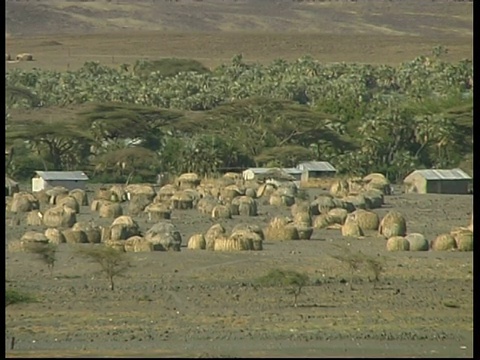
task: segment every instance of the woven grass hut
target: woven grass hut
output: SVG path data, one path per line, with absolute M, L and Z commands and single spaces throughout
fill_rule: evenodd
M 19 185 L 17 182 L 10 178 L 6 176 L 5 179 L 5 196 L 13 196 L 14 193 L 16 193 L 20 192 Z

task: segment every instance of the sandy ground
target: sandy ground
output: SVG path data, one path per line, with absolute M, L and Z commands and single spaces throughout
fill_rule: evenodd
M 122 278 L 118 278 L 116 291 L 109 291 L 107 279 L 96 273 L 97 268 L 73 253 L 73 245 L 61 244 L 53 275 L 29 253 L 7 252 L 6 275 L 9 285 L 27 290 L 36 296 L 39 302 L 12 306 L 6 311 L 6 349 L 10 347 L 12 337 L 16 338 L 15 349 L 7 352 L 7 356 L 54 356 L 207 357 L 397 357 L 471 357 L 473 353 L 473 252 L 386 252 L 384 239 L 371 232 L 361 239 L 343 238 L 338 230 L 315 230 L 311 240 L 278 242 L 265 241 L 263 251 L 226 253 L 186 249 L 186 243 L 192 234 L 206 231 L 215 221 L 195 210 L 173 210 L 172 221 L 182 234 L 184 247 L 178 252 L 127 253 L 134 265 Z M 420 232 L 430 239 L 455 227 L 468 225 L 473 205 L 471 195 L 402 195 L 386 196 L 384 208 L 372 210 L 381 216 L 394 207 L 405 215 L 409 232 Z M 299 298 L 299 307 L 292 307 L 293 297 L 282 288 L 257 287 L 255 280 L 273 268 L 292 269 L 308 273 L 311 281 Z M 386 266 L 378 284 L 371 283 L 368 268 L 354 274 L 352 291 L 349 286 L 350 276 L 345 265 L 332 257 L 339 250 L 336 244 L 374 256 L 385 257 Z M 265 225 L 275 215 L 289 215 L 290 209 L 270 206 L 259 198 L 260 209 L 258 217 L 240 217 L 219 221 L 229 231 L 239 222 Z M 86 207 L 82 207 L 77 221 L 92 219 L 98 224 L 110 224 L 112 219 L 100 219 Z M 7 242 L 18 239 L 27 229 L 23 222 L 18 226 L 7 228 Z M 136 217 L 143 233 L 153 224 L 146 217 Z M 311 198 L 317 191 L 310 190 Z

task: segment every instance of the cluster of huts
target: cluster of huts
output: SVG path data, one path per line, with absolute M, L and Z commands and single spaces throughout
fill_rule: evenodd
M 467 194 L 471 192 L 472 178 L 467 173 L 460 169 L 456 168 L 454 169 L 427 169 L 415 170 L 405 177 L 403 184 L 405 193 L 410 193 L 427 194 L 431 193 L 446 194 Z M 251 168 L 243 171 L 243 178 L 247 180 L 260 179 L 258 180 L 273 179 L 287 179 L 298 182 L 307 182 L 315 179 L 331 177 L 336 177 L 337 171 L 334 166 L 328 162 L 322 161 L 310 161 L 298 164 L 296 168 Z
M 430 193 L 449 194 L 467 194 L 471 192 L 472 178 L 461 169 L 428 169 L 416 170 L 409 174 L 404 180 L 404 189 L 405 193 L 411 193 L 426 194 Z M 332 177 L 336 177 L 337 171 L 329 162 L 319 161 L 311 161 L 298 164 L 296 168 L 250 168 L 243 171 L 242 176 L 244 180 L 254 180 L 265 181 L 270 179 L 281 181 L 293 181 L 299 184 L 302 182 L 307 182 L 313 179 Z M 64 187 L 68 189 L 84 189 L 89 178 L 83 171 L 36 171 L 32 181 L 32 192 L 44 190 L 58 186 Z M 19 191 L 18 187 L 18 183 L 6 176 L 5 185 L 6 196 Z

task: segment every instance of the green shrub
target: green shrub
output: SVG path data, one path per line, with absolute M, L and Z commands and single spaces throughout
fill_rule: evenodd
M 34 302 L 36 301 L 34 297 L 29 294 L 26 293 L 15 289 L 5 289 L 5 307 L 12 305 L 23 303 L 29 303 Z
M 288 293 L 294 295 L 294 301 L 293 305 L 297 308 L 297 301 L 298 297 L 301 293 L 302 289 L 309 283 L 309 278 L 307 274 L 298 272 L 293 270 L 272 269 L 265 275 L 257 279 L 257 284 L 261 286 L 270 287 L 285 287 Z
M 150 61 L 144 60 L 140 60 L 135 63 L 133 70 L 135 75 L 141 77 L 145 77 L 153 72 L 157 72 L 164 77 L 169 77 L 174 76 L 181 72 L 195 72 L 201 74 L 210 72 L 210 70 L 197 60 L 190 59 L 168 58 Z

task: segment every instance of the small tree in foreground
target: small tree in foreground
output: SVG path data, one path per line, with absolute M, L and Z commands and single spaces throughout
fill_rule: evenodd
M 379 282 L 381 273 L 385 270 L 383 258 L 379 259 L 365 254 L 360 251 L 353 253 L 348 247 L 342 246 L 338 246 L 341 250 L 341 254 L 331 255 L 335 259 L 343 263 L 347 266 L 350 271 L 351 278 L 349 282 L 351 291 L 353 288 L 353 279 L 355 272 L 359 270 L 364 265 L 372 272 L 373 276 L 374 288 L 377 284 Z
M 114 277 L 121 276 L 131 267 L 131 265 L 125 253 L 111 247 L 103 246 L 94 246 L 81 247 L 76 251 L 82 256 L 99 265 L 101 269 L 100 270 L 108 279 L 110 284 L 110 288 L 113 292 L 115 288 Z
M 279 286 L 287 288 L 287 292 L 294 295 L 294 301 L 293 306 L 297 308 L 297 301 L 298 297 L 301 293 L 303 288 L 308 284 L 309 278 L 307 274 L 298 272 L 293 270 L 272 269 L 265 275 L 257 279 L 257 283 L 262 286 Z
M 30 295 L 21 291 L 20 291 L 13 289 L 5 289 L 5 307 L 12 305 L 23 303 L 29 303 L 35 301 L 35 299 Z
M 26 250 L 30 253 L 38 255 L 39 260 L 46 264 L 51 274 L 53 273 L 54 263 L 55 265 L 56 259 L 57 245 L 49 243 L 32 242 L 26 246 Z
M 366 262 L 367 267 L 368 267 L 373 274 L 374 289 L 380 280 L 380 276 L 382 272 L 383 273 L 385 269 L 383 260 L 379 259 L 376 259 L 372 257 L 367 257 Z

